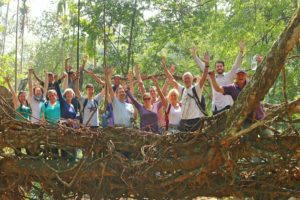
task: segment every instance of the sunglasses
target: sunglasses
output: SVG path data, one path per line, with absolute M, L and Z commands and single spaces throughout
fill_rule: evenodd
M 151 98 L 143 98 L 143 100 L 151 100 Z

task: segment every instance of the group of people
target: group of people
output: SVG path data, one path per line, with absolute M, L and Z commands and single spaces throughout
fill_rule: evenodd
M 242 41 L 239 46 L 239 51 L 235 61 L 231 69 L 225 74 L 225 65 L 223 61 L 216 61 L 215 66 L 215 70 L 209 72 L 210 64 L 210 55 L 205 53 L 203 59 L 198 58 L 196 47 L 191 48 L 192 56 L 202 73 L 202 78 L 195 78 L 191 72 L 185 72 L 182 77 L 183 85 L 178 82 L 173 76 L 174 70 L 174 66 L 168 69 L 165 56 L 162 57 L 162 65 L 167 78 L 162 89 L 160 87 L 158 81 L 153 75 L 151 78 L 153 84 L 147 92 L 138 65 L 135 66 L 135 70 L 136 81 L 133 77 L 133 72 L 129 73 L 126 80 L 122 80 L 120 75 L 114 75 L 112 68 L 105 67 L 103 80 L 90 70 L 84 69 L 88 58 L 84 57 L 82 65 L 78 71 L 73 71 L 72 67 L 68 64 L 69 58 L 65 60 L 65 71 L 63 76 L 59 78 L 52 73 L 45 71 L 45 80 L 43 81 L 36 75 L 33 69 L 29 69 L 28 75 L 29 83 L 29 92 L 28 97 L 24 91 L 20 91 L 17 95 L 11 86 L 8 78 L 5 79 L 12 94 L 14 106 L 17 120 L 27 120 L 33 123 L 55 126 L 59 123 L 75 128 L 82 126 L 86 126 L 96 130 L 100 125 L 100 120 L 99 109 L 100 103 L 107 99 L 108 105 L 105 110 L 109 111 L 108 117 L 102 117 L 102 124 L 132 128 L 135 121 L 139 119 L 141 130 L 160 134 L 166 131 L 170 133 L 183 132 L 191 132 L 199 129 L 201 118 L 207 115 L 205 107 L 205 100 L 202 94 L 207 78 L 212 88 L 212 111 L 214 115 L 230 108 L 247 83 L 247 71 L 241 68 L 245 45 Z M 263 119 L 265 115 L 261 104 L 247 117 L 247 122 L 252 123 L 253 121 Z M 94 85 L 89 83 L 85 85 L 85 91 L 82 91 L 84 74 L 90 75 L 97 84 L 104 86 L 101 92 L 95 93 Z M 262 56 L 257 56 L 257 61 L 259 64 L 262 60 Z M 33 84 L 33 75 L 37 80 L 38 84 Z M 135 88 L 137 84 L 139 93 L 135 95 Z M 111 80 L 115 83 L 112 85 Z

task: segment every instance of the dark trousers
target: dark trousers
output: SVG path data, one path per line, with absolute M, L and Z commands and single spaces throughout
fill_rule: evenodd
M 200 125 L 200 118 L 196 118 L 192 119 L 181 119 L 179 126 L 179 128 L 178 129 L 182 132 L 193 132 L 199 129 Z
M 219 110 L 217 110 L 216 105 L 214 110 L 213 112 L 213 115 L 215 115 L 222 112 L 223 111 L 231 108 L 230 104 L 229 106 L 228 104 L 227 106 Z

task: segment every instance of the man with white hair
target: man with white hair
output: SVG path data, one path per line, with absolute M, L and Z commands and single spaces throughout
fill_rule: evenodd
M 193 76 L 191 72 L 185 72 L 182 77 L 184 83 L 184 87 L 176 81 L 172 75 L 168 70 L 165 63 L 165 59 L 163 56 L 162 62 L 166 75 L 173 87 L 177 89 L 182 95 L 182 111 L 181 120 L 179 126 L 179 130 L 184 132 L 195 131 L 200 127 L 200 118 L 204 116 L 205 112 L 201 107 L 201 98 L 204 85 L 208 74 L 209 62 L 210 58 L 207 52 L 204 57 L 205 69 L 202 77 L 200 81 L 195 85 L 193 85 Z

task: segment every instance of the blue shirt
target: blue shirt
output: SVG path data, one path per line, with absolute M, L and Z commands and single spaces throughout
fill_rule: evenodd
M 73 105 L 74 104 L 68 104 L 64 98 L 63 98 L 60 88 L 58 84 L 55 84 L 55 89 L 57 93 L 60 104 L 61 118 L 68 119 L 74 119 L 76 118 L 76 114 L 77 114 Z

